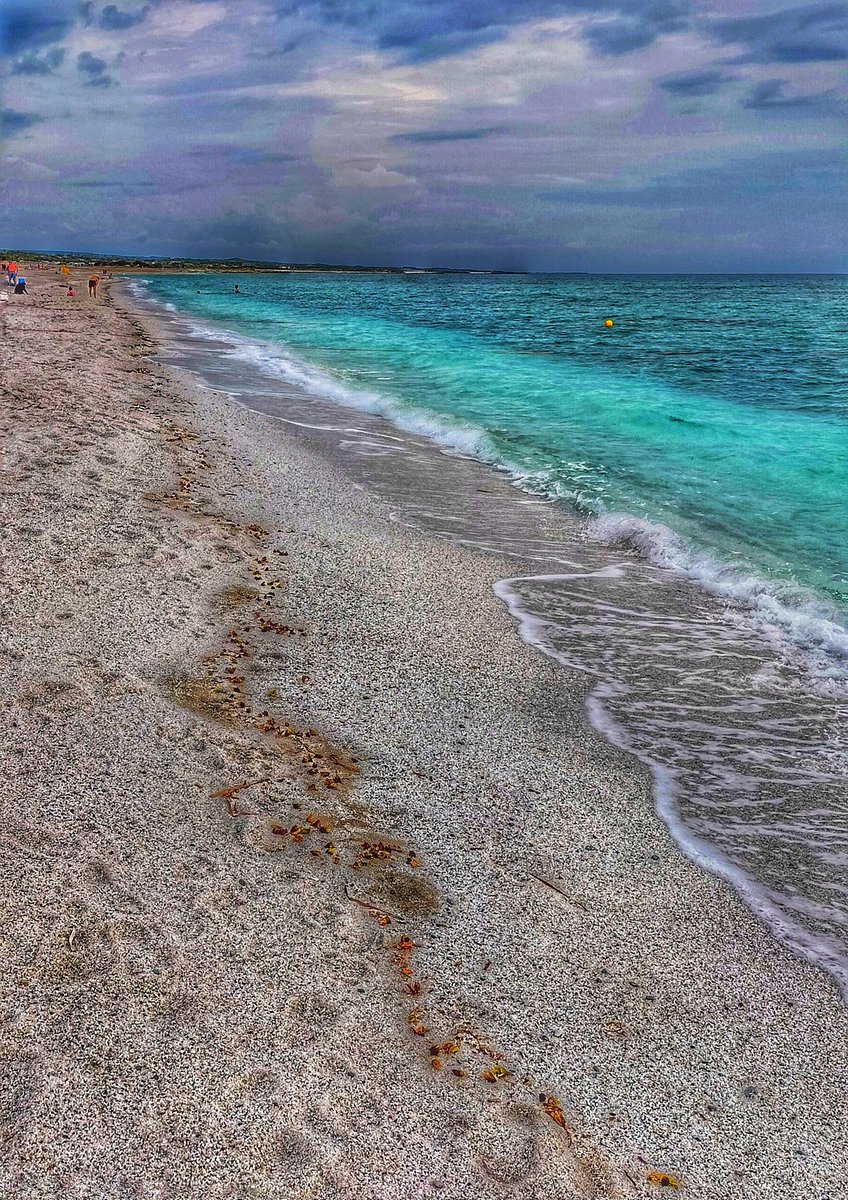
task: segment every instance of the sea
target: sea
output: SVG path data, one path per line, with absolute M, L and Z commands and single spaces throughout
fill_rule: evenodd
M 829 971 L 848 996 L 848 276 L 693 276 L 294 272 L 148 276 L 128 285 L 169 330 L 169 356 L 213 386 L 318 442 L 363 485 L 386 499 L 398 521 L 504 556 L 515 569 L 495 587 L 527 642 L 588 679 L 588 718 L 606 738 L 637 756 L 651 771 L 657 810 L 685 854 L 728 881 L 785 946 Z

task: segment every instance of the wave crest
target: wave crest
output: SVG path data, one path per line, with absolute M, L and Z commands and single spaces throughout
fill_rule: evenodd
M 810 655 L 807 665 L 820 683 L 848 679 L 848 632 L 834 607 L 807 589 L 783 580 L 768 580 L 735 564 L 723 562 L 693 546 L 667 526 L 620 512 L 608 512 L 589 520 L 587 532 L 591 538 L 608 546 L 632 549 L 657 566 L 685 575 L 713 594 L 722 597 L 747 610 L 769 633 L 783 643 L 787 640 Z
M 419 406 L 413 408 L 394 396 L 352 387 L 328 371 L 298 358 L 290 349 L 247 337 L 228 329 L 213 328 L 181 313 L 194 336 L 228 344 L 225 354 L 316 396 L 351 409 L 380 416 L 406 432 L 425 437 L 447 452 L 476 458 L 509 475 L 516 487 L 530 494 L 569 503 L 588 518 L 588 537 L 604 544 L 634 550 L 653 564 L 686 576 L 711 593 L 731 601 L 741 617 L 750 615 L 783 652 L 803 652 L 807 674 L 816 687 L 841 690 L 848 678 L 848 631 L 835 607 L 808 590 L 785 580 L 769 579 L 698 549 L 665 525 L 621 512 L 603 512 L 599 501 L 567 485 L 548 469 L 532 469 L 509 460 L 486 430 L 457 418 L 450 418 Z M 141 279 L 127 282 L 131 291 L 156 305 L 164 303 L 153 299 Z M 176 311 L 169 302 L 165 308 Z
M 233 347 L 227 352 L 230 356 L 249 362 L 267 374 L 272 374 L 316 396 L 333 401 L 343 406 L 383 417 L 407 432 L 420 435 L 448 450 L 457 452 L 500 466 L 499 455 L 488 434 L 482 429 L 460 420 L 451 420 L 423 408 L 409 408 L 401 401 L 389 395 L 351 387 L 329 373 L 291 355 L 232 333 L 227 333 Z M 209 337 L 210 331 L 202 327 L 194 327 L 193 332 Z

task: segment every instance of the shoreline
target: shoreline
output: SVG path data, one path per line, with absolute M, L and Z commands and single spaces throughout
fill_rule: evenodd
M 811 581 L 802 584 L 768 570 L 765 565 L 738 561 L 732 552 L 710 548 L 649 514 L 620 507 L 603 508 L 566 497 L 572 516 L 595 547 L 634 553 L 644 561 L 689 582 L 695 589 L 729 608 L 758 629 L 764 639 L 773 640 L 782 655 L 791 658 L 812 689 L 833 700 L 844 676 L 848 643 L 844 617 L 832 597 L 819 591 Z M 558 491 L 494 446 L 487 428 L 441 412 L 408 406 L 389 393 L 361 391 L 353 384 L 341 385 L 324 367 L 299 356 L 277 341 L 227 327 L 227 318 L 218 313 L 208 318 L 170 303 L 127 279 L 135 303 L 160 329 L 166 341 L 183 338 L 178 326 L 204 328 L 227 357 L 233 353 L 248 366 L 247 375 L 254 377 L 245 394 L 249 395 L 259 376 L 275 383 L 286 397 L 294 390 L 349 416 L 386 422 L 404 435 L 421 437 L 438 447 L 473 457 L 533 499 L 555 504 L 563 522 L 566 514 Z M 249 355 L 248 350 L 263 352 L 265 360 Z M 164 318 L 172 314 L 175 324 L 172 328 Z M 220 388 L 229 390 L 221 372 Z
M 649 1171 L 676 1176 L 682 1194 L 704 1197 L 848 1196 L 836 1148 L 845 1126 L 846 1011 L 827 975 L 783 951 L 728 887 L 684 859 L 652 808 L 647 771 L 591 731 L 582 709 L 589 684 L 524 645 L 491 585 L 510 573 L 508 561 L 397 526 L 385 507 L 273 421 L 203 390 L 188 391 L 152 358 L 158 347 L 123 301 L 70 307 L 35 284 L 29 304 L 3 306 L 12 483 L 4 496 L 15 591 L 6 659 L 11 777 L 4 834 L 5 1008 L 3 1118 L 10 1196 L 121 1195 L 143 1187 L 186 1196 L 408 1196 L 548 1198 L 657 1195 Z
M 149 296 L 146 287 L 126 286 L 166 347 L 165 360 L 185 377 L 273 419 L 352 479 L 393 506 L 396 519 L 430 535 L 515 560 L 495 586 L 526 642 L 595 683 L 585 705 L 592 724 L 608 741 L 635 755 L 653 773 L 655 805 L 679 847 L 698 865 L 725 879 L 789 950 L 825 967 L 848 995 L 848 949 L 844 940 L 845 906 L 833 874 L 827 839 L 813 837 L 805 814 L 811 805 L 838 840 L 846 796 L 844 770 L 831 760 L 847 715 L 844 685 L 828 676 L 837 661 L 793 639 L 813 641 L 809 610 L 784 607 L 781 587 L 705 555 L 663 526 L 622 513 L 567 512 L 548 495 L 526 488 L 517 465 L 495 455 L 485 430 L 458 426 L 434 413 L 407 411 L 389 395 L 358 393 L 278 344 L 228 329 L 229 321 L 202 318 Z M 814 624 L 819 643 L 835 642 L 837 634 L 815 603 Z M 784 733 L 772 771 L 750 748 L 775 748 L 775 727 Z M 738 820 L 737 802 L 745 791 L 759 798 L 762 817 L 749 805 L 749 820 Z M 701 678 L 705 649 L 718 656 L 713 689 Z M 674 669 L 664 669 L 670 637 L 675 641 Z M 809 863 L 797 848 L 812 845 L 817 849 Z M 762 819 L 771 829 L 746 840 Z M 797 888 L 787 861 L 797 862 Z

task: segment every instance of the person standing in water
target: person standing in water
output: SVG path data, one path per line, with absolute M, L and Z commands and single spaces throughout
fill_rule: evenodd
M 97 292 L 97 286 L 99 281 L 99 277 L 93 274 L 88 281 L 88 292 L 90 297 L 96 298 Z

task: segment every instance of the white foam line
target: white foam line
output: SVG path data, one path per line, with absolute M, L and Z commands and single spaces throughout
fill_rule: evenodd
M 275 374 L 317 396 L 329 399 L 341 405 L 381 416 L 407 432 L 419 434 L 441 446 L 498 465 L 498 455 L 488 435 L 481 429 L 465 423 L 448 421 L 429 411 L 408 409 L 394 397 L 348 387 L 329 374 L 291 356 L 273 351 L 247 339 L 239 339 L 235 334 L 230 355 Z
M 782 908 L 769 898 L 768 892 L 732 863 L 717 849 L 695 834 L 687 827 L 680 814 L 673 773 L 637 749 L 630 741 L 625 730 L 608 711 L 603 701 L 615 690 L 615 683 L 603 677 L 602 669 L 595 670 L 574 662 L 553 647 L 547 633 L 553 624 L 531 613 L 522 606 L 516 585 L 523 582 L 552 581 L 571 577 L 546 575 L 509 578 L 498 581 L 493 585 L 494 592 L 502 601 L 515 621 L 522 640 L 562 665 L 596 677 L 597 681 L 585 701 L 590 724 L 612 745 L 633 755 L 649 769 L 652 777 L 652 792 L 655 808 L 679 849 L 695 864 L 730 884 L 748 908 L 764 922 L 778 940 L 789 949 L 829 972 L 848 1000 L 848 969 L 844 964 L 844 949 L 836 939 L 812 934 L 788 916 Z
M 740 613 L 755 619 L 758 630 L 784 653 L 802 652 L 811 685 L 831 694 L 843 691 L 848 680 L 848 632 L 834 606 L 789 582 L 770 581 L 697 550 L 667 526 L 620 512 L 598 512 L 598 502 L 559 483 L 547 469 L 531 471 L 503 458 L 486 430 L 421 409 L 413 410 L 394 397 L 349 387 L 326 371 L 301 360 L 287 348 L 241 335 L 233 331 L 212 329 L 184 312 L 182 317 L 195 336 L 219 342 L 226 338 L 230 346 L 228 356 L 250 363 L 269 376 L 287 381 L 314 395 L 347 407 L 381 416 L 404 431 L 421 436 L 441 447 L 444 452 L 472 457 L 510 475 L 515 486 L 535 498 L 568 501 L 589 516 L 588 535 L 603 544 L 630 548 L 657 566 L 688 578 L 709 592 L 733 602 Z M 142 279 L 128 285 L 149 298 Z
M 607 513 L 589 521 L 588 534 L 595 540 L 612 547 L 629 547 L 657 566 L 686 576 L 710 592 L 733 602 L 756 620 L 757 627 L 784 650 L 791 646 L 807 652 L 806 668 L 812 667 L 813 678 L 820 687 L 842 690 L 842 683 L 848 674 L 848 632 L 834 607 L 811 592 L 789 583 L 770 582 L 694 548 L 667 526 L 623 513 Z

